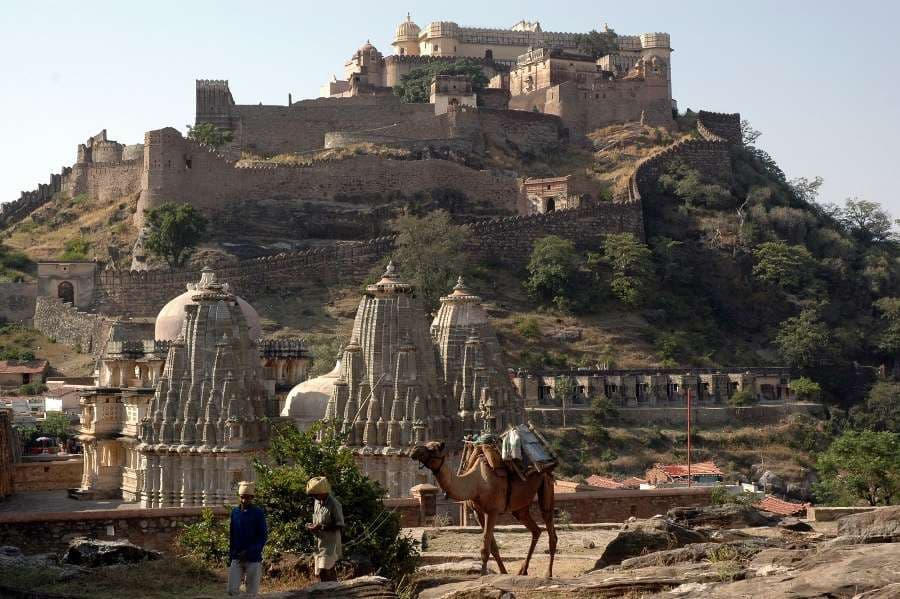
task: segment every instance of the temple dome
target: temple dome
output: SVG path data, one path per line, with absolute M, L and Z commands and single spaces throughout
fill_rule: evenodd
M 196 303 L 192 297 L 198 293 L 198 287 L 202 287 L 209 282 L 215 282 L 215 275 L 211 268 L 205 266 L 202 271 L 201 282 L 197 284 L 188 284 L 188 290 L 172 299 L 161 309 L 156 318 L 154 339 L 164 341 L 174 341 L 181 332 L 185 318 L 185 306 Z M 256 340 L 260 338 L 262 329 L 259 314 L 248 302 L 238 296 L 234 296 L 248 325 L 248 335 L 251 340 Z
M 281 413 L 281 417 L 289 417 L 295 420 L 301 430 L 307 430 L 313 422 L 320 420 L 324 418 L 328 402 L 331 397 L 334 385 L 340 374 L 340 360 L 329 373 L 302 382 L 297 385 L 288 393 Z
M 378 51 L 371 43 L 368 39 L 366 43 L 359 47 L 356 54 L 359 55 L 365 54 L 371 51 Z
M 421 30 L 417 24 L 411 21 L 411 18 L 408 12 L 406 20 L 402 22 L 396 29 L 394 42 L 417 41 Z

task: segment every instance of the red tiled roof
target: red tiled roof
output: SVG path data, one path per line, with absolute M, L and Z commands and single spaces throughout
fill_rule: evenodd
M 801 514 L 805 514 L 806 510 L 812 504 L 806 503 L 796 503 L 785 501 L 771 495 L 767 495 L 761 500 L 752 506 L 764 511 L 787 516 L 792 516 Z
M 635 488 L 635 489 L 639 488 L 641 484 L 644 484 L 648 482 L 646 479 L 642 479 L 637 477 L 630 477 L 625 479 L 622 483 L 625 488 Z
M 713 462 L 700 462 L 691 465 L 691 475 L 724 475 Z M 659 469 L 671 477 L 686 477 L 688 473 L 688 469 L 686 464 L 655 464 L 655 468 Z
M 49 364 L 47 360 L 40 359 L 40 360 L 23 361 L 15 360 L 0 360 L 0 374 L 37 374 L 42 373 L 47 370 Z
M 609 489 L 619 489 L 626 488 L 624 484 L 611 478 L 599 476 L 595 474 L 586 479 L 587 484 L 597 487 Z

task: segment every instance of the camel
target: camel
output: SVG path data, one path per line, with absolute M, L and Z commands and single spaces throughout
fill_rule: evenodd
M 551 578 L 557 542 L 557 536 L 554 525 L 554 479 L 552 473 L 548 471 L 530 473 L 524 481 L 516 475 L 502 477 L 493 472 L 484 459 L 480 459 L 465 472 L 458 475 L 451 466 L 444 451 L 444 443 L 432 441 L 415 447 L 409 456 L 433 472 L 443 492 L 456 501 L 466 501 L 475 511 L 483 531 L 483 541 L 481 551 L 481 575 L 486 574 L 489 553 L 493 556 L 501 573 L 506 573 L 494 536 L 494 528 L 500 515 L 509 512 L 531 532 L 532 537 L 527 556 L 519 570 L 518 575 L 527 575 L 531 557 L 541 533 L 541 529 L 529 512 L 536 493 L 540 511 L 548 533 L 550 559 L 546 577 Z

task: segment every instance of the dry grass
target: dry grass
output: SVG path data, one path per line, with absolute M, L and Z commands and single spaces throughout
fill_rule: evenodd
M 36 357 L 46 359 L 50 362 L 51 370 L 51 375 L 59 373 L 69 376 L 90 376 L 93 371 L 93 359 L 91 355 L 79 353 L 69 346 L 55 342 L 34 329 L 18 325 L 7 325 L 0 328 L 0 347 L 16 347 L 33 351 Z
M 267 157 L 249 152 L 243 152 L 237 164 L 241 166 L 275 165 L 298 166 L 309 166 L 315 163 L 326 161 L 338 161 L 362 155 L 376 156 L 387 159 L 402 160 L 409 159 L 412 155 L 409 150 L 382 146 L 370 143 L 359 143 L 337 148 L 323 150 L 314 152 L 294 153 L 285 153 Z
M 137 236 L 137 232 L 132 223 L 133 212 L 137 204 L 137 195 L 128 196 L 105 202 L 83 195 L 72 198 L 60 195 L 35 211 L 27 218 L 8 229 L 5 244 L 10 247 L 24 251 L 34 260 L 58 259 L 63 252 L 66 241 L 82 239 L 90 243 L 89 259 L 97 257 L 104 261 L 119 256 L 119 265 L 130 263 L 130 250 Z

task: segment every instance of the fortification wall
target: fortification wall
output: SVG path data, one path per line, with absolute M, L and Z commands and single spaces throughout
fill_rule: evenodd
M 102 202 L 115 201 L 123 197 L 136 194 L 141 191 L 141 178 L 143 167 L 143 156 L 139 159 L 124 160 L 102 163 L 78 163 L 73 166 L 70 173 L 63 179 L 62 191 L 72 197 L 83 193 Z
M 439 159 L 418 161 L 390 160 L 372 156 L 359 156 L 338 161 L 322 161 L 310 166 L 267 166 L 237 167 L 215 152 L 183 138 L 175 129 L 168 128 L 146 134 L 148 168 L 145 174 L 139 210 L 150 208 L 163 201 L 186 202 L 212 213 L 230 202 L 277 199 L 307 200 L 332 200 L 336 197 L 396 192 L 411 195 L 423 189 L 453 187 L 463 192 L 470 198 L 513 212 L 517 209 L 519 193 L 518 182 L 514 176 L 492 171 L 476 171 L 456 163 Z
M 486 141 L 498 145 L 511 144 L 521 151 L 536 151 L 556 147 L 562 142 L 567 140 L 568 134 L 561 119 L 557 116 L 553 115 L 513 110 L 500 110 L 489 108 L 478 108 L 477 113 L 480 126 Z
M 405 128 L 428 130 L 434 126 L 433 106 L 426 104 L 402 104 L 397 96 L 389 95 L 374 95 L 345 98 L 324 98 L 300 101 L 288 106 L 260 105 L 236 105 L 233 110 L 240 117 L 236 137 L 243 149 L 262 154 L 276 154 L 308 151 L 323 148 L 325 133 L 330 131 L 361 130 L 389 126 L 401 122 Z M 424 133 L 423 137 L 440 137 Z
M 0 316 L 10 322 L 29 322 L 32 318 L 34 313 L 37 294 L 37 282 L 6 282 L 0 284 Z
M 57 193 L 61 191 L 63 183 L 63 179 L 69 176 L 71 168 L 65 166 L 60 174 L 51 174 L 50 182 L 45 184 L 39 184 L 35 190 L 22 192 L 17 200 L 4 203 L 0 207 L 0 227 L 6 227 L 25 218 L 35 210 L 50 200 Z
M 730 150 L 733 144 L 740 144 L 740 114 L 729 115 L 701 112 L 697 122 L 697 128 L 702 139 L 684 138 L 638 162 L 628 184 L 628 200 L 640 202 L 642 194 L 652 189 L 668 164 L 675 159 L 682 160 L 708 178 L 717 178 L 728 175 L 731 171 Z M 736 122 L 738 131 L 733 128 Z
M 42 461 L 25 461 L 15 464 L 14 471 L 14 489 L 16 493 L 39 491 L 64 490 L 80 486 L 83 472 L 83 456 L 78 456 L 64 460 Z
M 108 336 L 110 324 L 109 320 L 98 314 L 86 313 L 56 297 L 37 297 L 34 315 L 34 328 L 38 330 L 55 341 L 79 348 L 82 353 L 98 354 L 103 348 L 103 344 Z
M 596 248 L 603 233 L 631 232 L 643 238 L 643 224 L 640 204 L 603 203 L 582 209 L 543 214 L 499 218 L 467 224 L 472 233 L 469 249 L 478 260 L 503 263 L 518 267 L 527 263 L 536 239 L 552 234 L 574 241 L 579 248 Z M 378 260 L 391 253 L 394 246 L 394 237 L 382 237 L 369 241 L 276 255 L 242 262 L 236 266 L 221 268 L 216 272 L 221 279 L 230 283 L 238 294 L 252 302 L 255 296 L 269 292 L 297 289 L 310 280 L 329 281 L 353 281 L 361 279 Z M 184 269 L 159 271 L 104 271 L 96 273 L 94 309 L 104 314 L 130 316 L 154 316 L 167 301 L 184 290 L 186 283 L 198 281 L 200 272 Z

